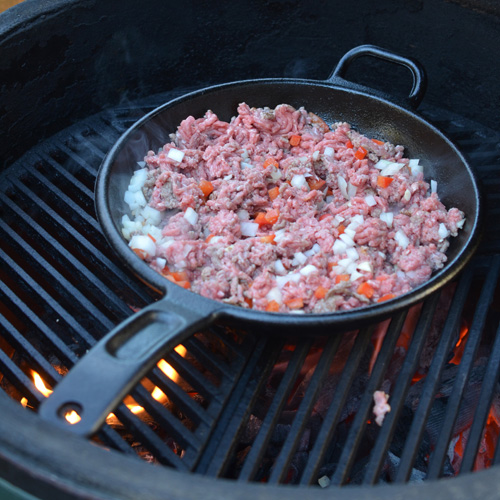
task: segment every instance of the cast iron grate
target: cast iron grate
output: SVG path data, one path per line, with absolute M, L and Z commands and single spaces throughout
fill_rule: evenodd
M 402 482 L 447 476 L 498 463 L 500 453 L 496 443 L 500 423 L 495 421 L 499 398 L 498 373 L 500 351 L 499 300 L 500 233 L 497 226 L 488 224 L 480 251 L 458 281 L 417 307 L 393 317 L 391 321 L 342 336 L 296 342 L 260 337 L 251 332 L 234 331 L 220 324 L 194 336 L 164 358 L 173 374 L 157 366 L 111 414 L 96 439 L 104 445 L 151 462 L 210 476 L 274 483 L 317 484 L 318 479 L 336 484 L 374 484 L 381 481 Z M 0 274 L 0 373 L 2 390 L 35 411 L 45 396 L 34 383 L 34 371 L 47 387 L 54 387 L 75 362 L 117 323 L 158 296 L 135 278 L 111 255 L 97 223 L 93 202 L 93 184 L 102 158 L 121 133 L 146 111 L 176 95 L 172 93 L 102 113 L 76 125 L 30 151 L 0 176 Z M 483 181 L 488 220 L 500 215 L 499 134 L 440 110 L 423 109 L 424 116 L 447 134 L 467 156 Z M 390 394 L 392 409 L 381 428 L 372 421 L 373 393 L 380 388 Z

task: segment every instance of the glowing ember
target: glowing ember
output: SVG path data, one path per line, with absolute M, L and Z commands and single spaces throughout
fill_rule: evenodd
M 71 410 L 64 415 L 65 419 L 71 424 L 75 424 L 79 422 L 81 419 L 81 418 L 76 411 L 72 410 Z
M 465 325 L 461 328 L 459 339 L 456 344 L 454 350 L 454 356 L 450 363 L 457 365 L 459 364 L 462 358 L 465 349 L 467 336 L 469 331 L 468 327 Z
M 43 380 L 40 375 L 36 372 L 32 370 L 31 372 L 32 374 L 35 386 L 39 392 L 40 392 L 46 397 L 51 396 L 49 395 L 53 392 L 51 389 L 47 388 Z

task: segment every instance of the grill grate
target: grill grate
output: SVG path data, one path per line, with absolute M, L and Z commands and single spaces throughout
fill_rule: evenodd
M 344 336 L 296 342 L 267 338 L 217 325 L 184 341 L 185 355 L 173 351 L 164 357 L 180 378 L 175 381 L 157 366 L 115 410 L 96 438 L 102 445 L 156 463 L 209 476 L 275 483 L 317 484 L 318 478 L 328 476 L 333 484 L 375 484 L 382 481 L 405 482 L 420 475 L 432 479 L 451 474 L 450 455 L 454 439 L 461 439 L 462 414 L 472 415 L 459 471 L 473 470 L 498 391 L 498 372 L 500 351 L 499 308 L 500 233 L 497 226 L 488 227 L 479 253 L 458 281 L 417 308 L 417 318 L 403 356 L 400 343 L 414 310 L 406 311 L 392 318 L 385 335 L 380 337 L 381 324 Z M 141 115 L 179 93 L 172 93 L 101 113 L 66 130 L 32 150 L 0 175 L 0 260 L 0 377 L 2 390 L 36 411 L 44 397 L 35 386 L 31 370 L 38 372 L 46 384 L 53 387 L 78 359 L 118 322 L 157 298 L 157 294 L 136 279 L 113 257 L 99 229 L 93 205 L 93 185 L 101 160 L 119 135 Z M 498 133 L 437 109 L 423 109 L 424 116 L 447 134 L 467 156 L 483 181 L 488 218 L 500 215 L 499 183 L 500 145 Z M 372 423 L 373 391 L 386 386 L 390 389 L 392 409 L 381 428 Z M 443 379 L 459 335 L 465 315 L 469 334 L 452 384 L 443 390 Z M 414 381 L 432 339 L 437 339 L 423 380 Z M 416 410 L 408 417 L 408 394 L 419 390 Z M 479 370 L 484 381 L 479 391 L 471 380 Z M 152 397 L 153 387 L 169 397 L 161 403 Z M 495 455 L 487 460 L 488 465 L 498 463 L 500 452 L 494 442 Z M 396 456 L 395 472 L 388 471 L 388 455 Z M 326 403 L 323 389 L 334 381 Z M 380 339 L 380 352 L 374 357 L 374 341 Z M 436 417 L 437 397 L 443 409 Z M 340 373 L 331 375 L 338 365 L 344 367 Z M 463 409 L 472 398 L 474 406 Z

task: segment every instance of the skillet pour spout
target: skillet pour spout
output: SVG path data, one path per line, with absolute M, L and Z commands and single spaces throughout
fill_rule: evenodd
M 426 298 L 454 278 L 466 265 L 478 245 L 481 214 L 480 194 L 475 176 L 464 157 L 440 131 L 416 114 L 414 109 L 424 96 L 426 83 L 425 73 L 419 63 L 372 45 L 357 47 L 347 52 L 326 81 L 298 79 L 256 79 L 217 85 L 188 94 L 165 104 L 143 117 L 122 135 L 103 161 L 96 182 L 96 210 L 103 231 L 111 247 L 137 277 L 162 294 L 162 298 L 131 317 L 108 334 L 79 361 L 56 387 L 52 395 L 43 402 L 39 411 L 40 417 L 83 436 L 90 436 L 98 431 L 108 415 L 165 353 L 197 331 L 217 321 L 228 322 L 267 335 L 335 335 L 371 323 L 376 323 Z M 136 165 L 138 144 L 143 155 L 164 145 L 182 120 L 189 116 L 202 117 L 209 108 L 222 120 L 230 120 L 241 101 L 256 107 L 273 107 L 285 103 L 311 111 L 328 123 L 344 121 L 367 136 L 381 137 L 394 144 L 402 144 L 410 157 L 419 158 L 426 167 L 426 179 L 435 179 L 440 187 L 440 197 L 445 206 L 456 207 L 466 214 L 466 225 L 450 244 L 446 264 L 427 281 L 410 292 L 388 301 L 356 309 L 329 313 L 300 315 L 264 312 L 230 305 L 203 297 L 176 285 L 157 273 L 134 254 L 121 234 L 121 219 L 129 210 L 123 198 Z M 369 57 L 408 68 L 412 79 L 412 86 L 408 98 L 397 102 L 378 91 L 356 85 L 344 79 L 347 69 L 352 62 L 361 57 Z M 80 421 L 72 425 L 64 417 L 71 409 L 80 415 Z

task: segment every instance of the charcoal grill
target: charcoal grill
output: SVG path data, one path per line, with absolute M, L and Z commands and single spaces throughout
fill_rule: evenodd
M 140 6 L 118 2 L 70 1 L 44 2 L 28 0 L 1 15 L 0 36 L 0 158 L 1 303 L 0 362 L 2 411 L 0 417 L 0 474 L 3 490 L 43 498 L 252 498 L 301 497 L 357 498 L 408 497 L 498 498 L 500 448 L 495 434 L 487 469 L 471 473 L 484 445 L 484 430 L 497 396 L 500 361 L 500 232 L 494 222 L 500 214 L 500 133 L 496 119 L 500 102 L 494 98 L 500 65 L 491 61 L 486 41 L 498 44 L 499 10 L 489 2 L 418 2 L 374 8 L 369 2 L 332 6 L 271 1 L 256 7 L 247 1 L 226 8 L 194 2 L 164 4 L 152 1 Z M 457 281 L 422 304 L 420 311 L 405 311 L 390 320 L 377 357 L 372 357 L 378 325 L 371 325 L 348 337 L 296 341 L 262 337 L 251 331 L 236 331 L 221 323 L 185 341 L 186 356 L 172 350 L 164 358 L 181 377 L 176 383 L 156 367 L 119 407 L 92 443 L 42 422 L 35 412 L 45 396 L 34 385 L 31 369 L 40 374 L 46 386 L 54 387 L 67 371 L 113 326 L 159 297 L 127 272 L 110 253 L 96 221 L 93 200 L 94 181 L 101 159 L 121 133 L 138 118 L 165 101 L 206 84 L 260 76 L 325 78 L 342 54 L 359 43 L 374 43 L 419 59 L 429 72 L 429 90 L 419 112 L 455 142 L 482 180 L 487 222 L 481 248 Z M 449 465 L 450 444 L 465 413 L 472 417 L 456 478 Z M 372 422 L 372 394 L 390 379 L 391 410 L 381 428 Z M 347 353 L 328 402 L 320 413 L 318 402 L 340 352 Z M 443 385 L 464 323 L 469 330 L 451 384 Z M 387 79 L 385 69 L 358 72 L 359 83 L 374 86 Z M 435 341 L 423 380 L 415 379 L 432 334 Z M 396 361 L 402 331 L 413 332 L 404 357 Z M 391 91 L 407 93 L 403 78 L 394 70 Z M 157 386 L 169 398 L 161 404 L 151 397 L 151 388 Z M 411 392 L 419 393 L 410 419 L 405 401 Z M 147 410 L 147 419 L 131 412 L 131 402 Z M 356 406 L 346 425 L 342 419 L 346 406 Z M 331 485 L 321 489 L 317 480 L 327 476 Z M 355 12 L 371 12 L 370 21 Z M 408 424 L 401 438 L 401 421 Z M 310 438 L 305 455 L 304 435 Z M 266 46 L 274 49 L 263 58 Z

